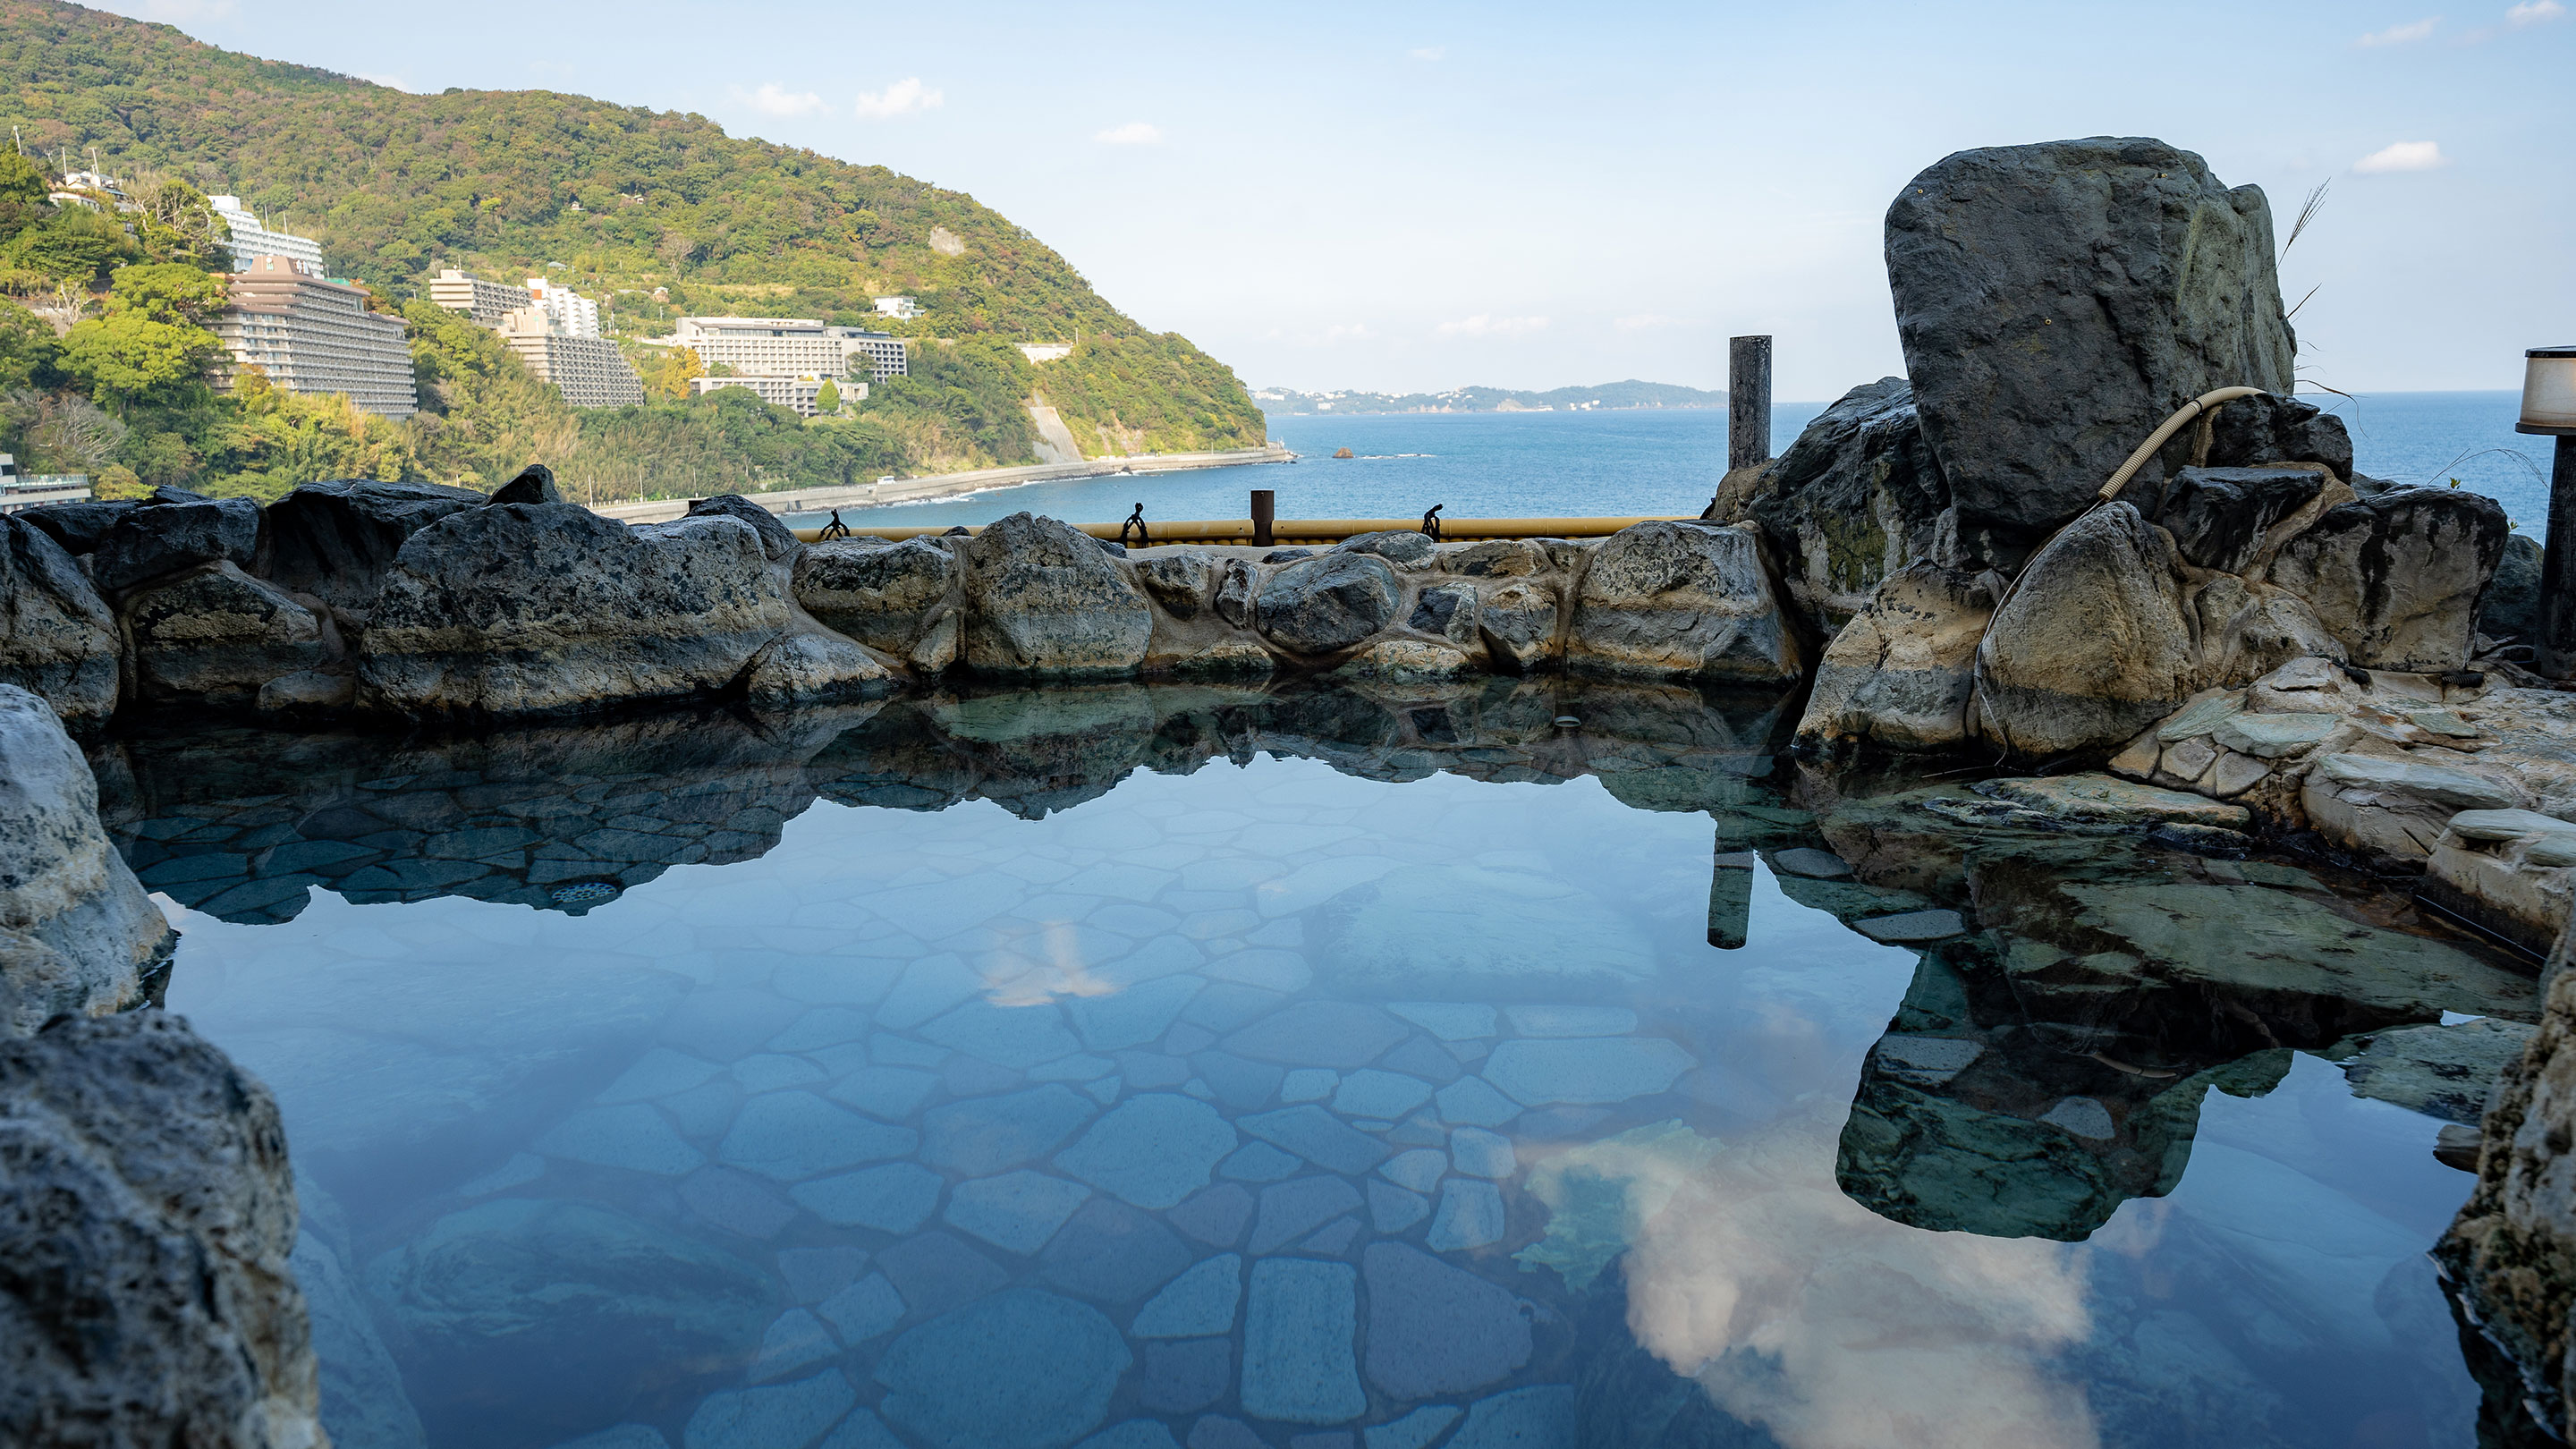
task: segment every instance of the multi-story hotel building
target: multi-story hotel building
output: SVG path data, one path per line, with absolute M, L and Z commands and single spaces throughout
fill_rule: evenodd
M 691 348 L 709 370 L 725 365 L 741 375 L 774 378 L 848 376 L 855 360 L 865 358 L 872 379 L 909 374 L 904 341 L 890 334 L 829 325 L 814 319 L 713 317 L 682 317 L 671 337 L 656 339 L 655 345 Z
M 257 365 L 275 385 L 300 394 L 346 394 L 359 409 L 399 420 L 418 411 L 415 379 L 401 319 L 366 310 L 367 289 L 307 275 L 288 257 L 273 253 L 255 257 L 247 269 L 230 277 L 228 304 L 216 317 L 213 328 L 231 360 L 216 369 L 218 381 L 227 386 L 240 365 Z
M 737 387 L 751 391 L 773 405 L 787 407 L 806 417 L 816 416 L 818 409 L 816 401 L 824 379 L 818 376 L 792 377 L 738 375 L 713 378 L 701 377 L 690 380 L 693 390 L 700 396 L 722 388 Z M 863 401 L 868 395 L 868 382 L 847 379 L 833 379 L 845 403 Z
M 263 257 L 282 258 L 301 274 L 319 278 L 326 274 L 317 240 L 266 229 L 235 195 L 218 195 L 208 198 L 211 209 L 227 224 L 234 272 L 249 272 L 256 260 Z
M 529 289 L 474 277 L 454 268 L 443 269 L 430 283 L 430 299 L 437 304 L 465 314 L 478 324 L 490 328 L 497 328 L 508 313 L 531 306 L 533 299 Z
M 504 341 L 532 372 L 554 384 L 571 406 L 587 408 L 641 405 L 646 399 L 640 379 L 612 340 L 595 335 L 576 335 L 559 329 L 552 313 L 534 303 L 504 315 L 497 329 Z

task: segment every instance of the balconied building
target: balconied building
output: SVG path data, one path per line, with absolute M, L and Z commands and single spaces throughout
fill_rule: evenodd
M 814 319 L 712 317 L 682 317 L 672 336 L 655 340 L 655 345 L 691 348 L 708 369 L 725 366 L 744 376 L 783 378 L 813 376 L 838 378 L 849 374 L 854 361 L 865 358 L 872 379 L 909 374 L 904 341 L 889 334 L 848 327 L 831 326 Z
M 399 420 L 418 411 L 415 378 L 401 319 L 366 310 L 367 289 L 306 275 L 288 257 L 272 254 L 254 258 L 251 267 L 229 278 L 229 300 L 212 327 L 231 360 L 216 369 L 218 383 L 228 386 L 240 364 L 257 365 L 276 386 L 301 394 L 345 394 L 362 410 Z
M 601 334 L 598 304 L 561 285 L 550 283 L 542 278 L 529 278 L 527 290 L 535 305 L 544 312 L 558 333 L 572 338 L 600 338 Z
M 737 387 L 752 391 L 766 402 L 789 408 L 806 417 L 815 416 L 819 410 L 816 402 L 824 378 L 817 376 L 793 377 L 738 375 L 714 378 L 702 377 L 690 380 L 693 390 L 700 396 L 722 388 Z M 868 382 L 836 378 L 835 383 L 845 404 L 865 400 L 869 387 Z
M 282 258 L 301 274 L 319 278 L 326 274 L 317 240 L 265 228 L 235 195 L 218 195 L 208 198 L 210 208 L 225 222 L 229 231 L 228 243 L 235 272 L 249 272 L 257 260 L 264 257 Z
M 554 384 L 571 406 L 585 408 L 641 405 L 646 399 L 640 379 L 612 340 L 595 335 L 574 335 L 558 329 L 554 317 L 542 306 L 530 305 L 504 315 L 497 329 L 504 341 L 532 372 Z
M 475 277 L 453 268 L 444 269 L 430 284 L 430 298 L 437 304 L 467 315 L 480 326 L 497 329 L 506 314 L 531 306 L 533 299 L 528 289 Z

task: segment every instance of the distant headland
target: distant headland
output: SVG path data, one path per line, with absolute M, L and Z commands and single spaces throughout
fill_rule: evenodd
M 1473 386 L 1435 393 L 1393 394 L 1359 391 L 1304 392 L 1277 388 L 1257 389 L 1252 400 L 1269 416 L 1291 415 L 1442 412 L 1576 411 L 1665 408 L 1723 408 L 1725 393 L 1631 379 L 1591 386 L 1532 391 Z

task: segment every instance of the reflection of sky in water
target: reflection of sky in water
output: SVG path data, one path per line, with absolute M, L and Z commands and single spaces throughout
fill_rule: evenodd
M 2424 1258 L 2470 1181 L 2430 1158 L 2434 1121 L 2349 1095 L 2335 1068 L 2303 1056 L 2266 1096 L 2209 1096 L 2178 1188 L 2127 1203 L 2085 1244 L 1920 1231 L 1872 1214 L 1836 1186 L 1837 1148 L 1865 1056 L 1907 994 L 1915 953 L 1872 944 L 1758 874 L 1747 947 L 1709 947 L 1710 816 L 1631 810 L 1591 778 L 1551 785 L 1357 779 L 1310 760 L 1130 776 L 1105 797 L 1035 821 L 978 801 L 931 813 L 813 804 L 755 861 L 674 868 L 580 917 L 454 898 L 357 907 L 324 893 L 284 925 L 230 925 L 191 912 L 169 1001 L 277 1090 L 305 1186 L 307 1282 L 340 1444 L 551 1445 L 626 1424 L 596 1446 L 1069 1444 L 1351 1449 L 1304 1435 L 1367 1427 L 1366 1449 L 1646 1442 L 1849 1446 L 2465 1443 L 2475 1399 Z

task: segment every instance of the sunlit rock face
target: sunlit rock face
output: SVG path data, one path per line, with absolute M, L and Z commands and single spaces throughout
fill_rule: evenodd
M 176 937 L 101 827 L 95 775 L 51 709 L 39 698 L 14 686 L 0 685 L 0 861 L 0 1017 L 0 1035 L 26 1035 L 56 1016 L 97 1017 L 156 999 Z

